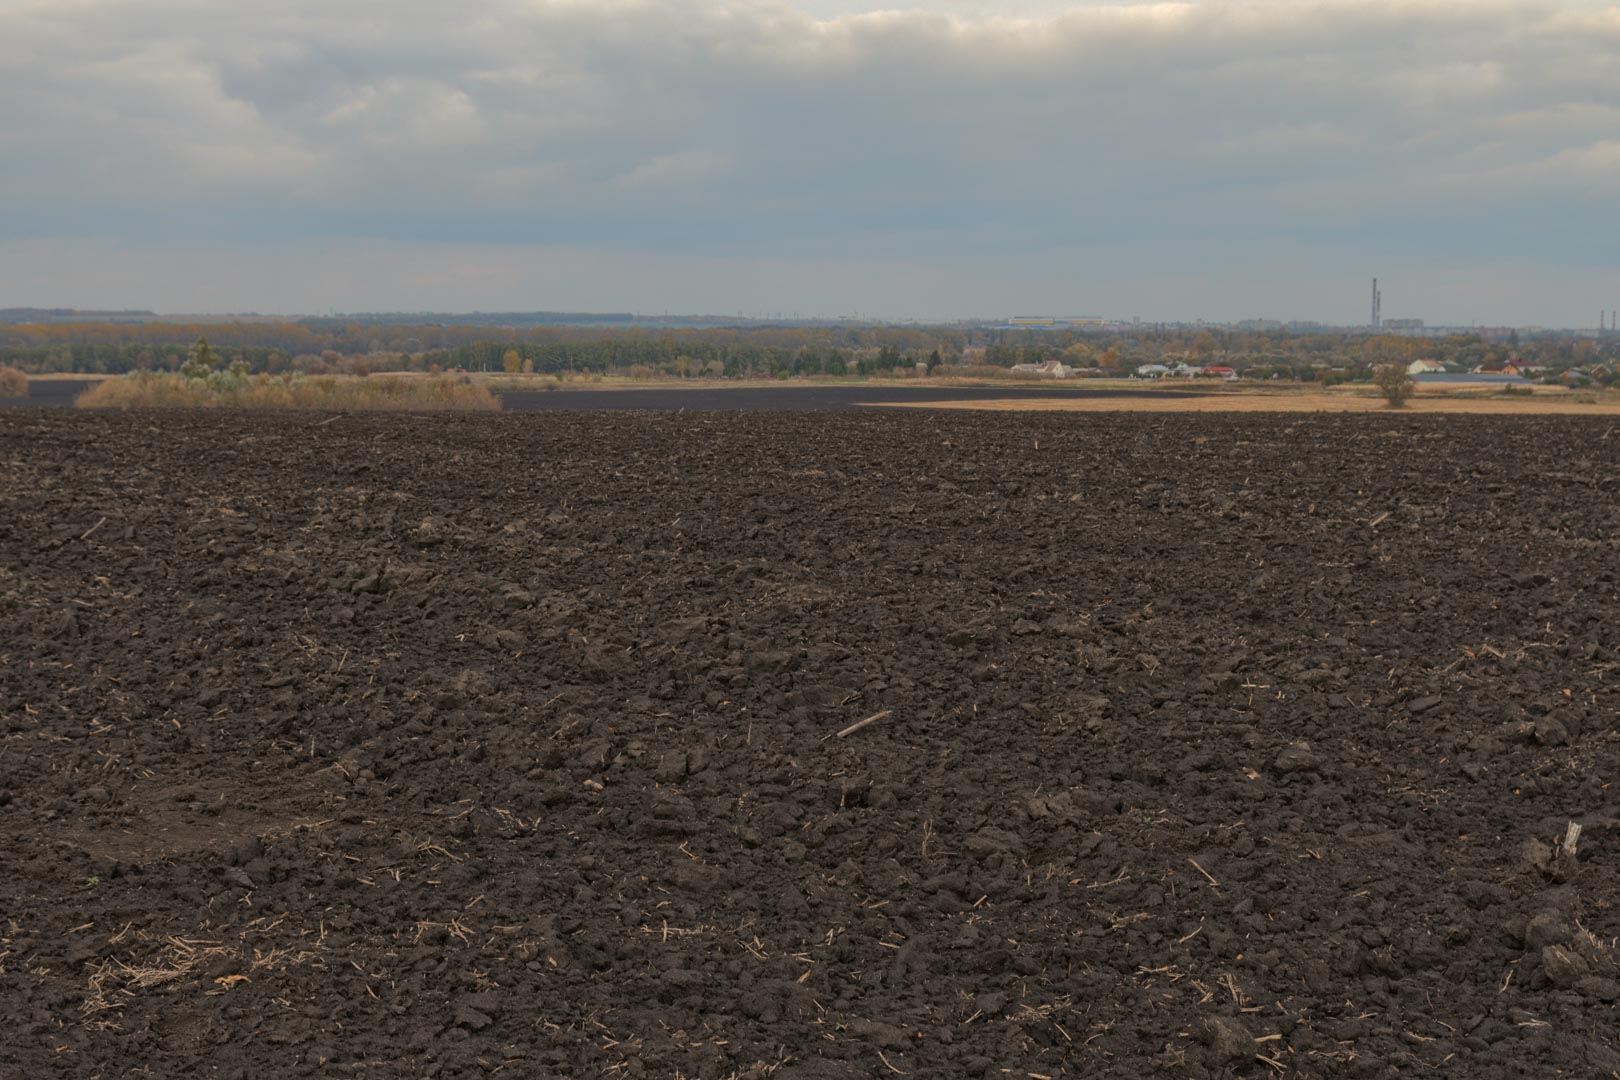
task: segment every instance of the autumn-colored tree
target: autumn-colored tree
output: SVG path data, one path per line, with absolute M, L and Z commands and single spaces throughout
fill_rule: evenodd
M 1083 367 L 1096 366 L 1092 350 L 1086 343 L 1076 341 L 1063 350 L 1062 358 L 1072 367 Z
M 532 358 L 524 358 L 522 365 L 522 372 L 526 375 L 534 374 L 534 362 Z
M 516 350 L 508 348 L 503 355 L 502 360 L 503 369 L 506 374 L 513 375 L 520 373 L 522 369 L 522 358 Z
M 1192 350 L 1197 356 L 1205 357 L 1216 351 L 1218 343 L 1214 335 L 1208 330 L 1204 330 L 1197 335 L 1192 344 Z

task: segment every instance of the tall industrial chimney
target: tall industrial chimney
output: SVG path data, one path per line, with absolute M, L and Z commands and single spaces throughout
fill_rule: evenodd
M 1370 325 L 1373 330 L 1381 329 L 1381 294 L 1378 287 L 1378 281 L 1376 277 L 1372 279 L 1371 306 L 1371 321 Z

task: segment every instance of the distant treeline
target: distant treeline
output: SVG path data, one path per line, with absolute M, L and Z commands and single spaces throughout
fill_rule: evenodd
M 197 339 L 205 336 L 226 362 L 244 360 L 254 371 L 315 373 L 398 370 L 532 371 L 538 373 L 610 373 L 745 377 L 869 373 L 967 367 L 1005 367 L 1054 359 L 1101 374 L 1128 374 L 1145 364 L 1218 363 L 1255 376 L 1306 379 L 1361 377 L 1377 363 L 1430 359 L 1465 367 L 1507 358 L 1560 370 L 1620 357 L 1620 340 L 1557 338 L 1493 341 L 1471 334 L 1439 339 L 1378 335 L 1141 328 L 1125 331 L 886 326 L 763 326 L 732 328 L 641 328 L 605 326 L 386 325 L 313 319 L 298 322 L 184 323 L 91 322 L 0 325 L 0 364 L 36 374 L 59 372 L 120 374 L 135 370 L 174 370 Z
M 156 317 L 152 311 L 130 309 L 101 311 L 60 308 L 51 309 L 35 308 L 0 308 L 0 324 L 13 323 L 31 324 L 55 322 L 75 322 L 86 323 L 95 322 L 143 320 Z

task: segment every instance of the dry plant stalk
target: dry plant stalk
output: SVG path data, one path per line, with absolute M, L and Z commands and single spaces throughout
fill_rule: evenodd
M 893 709 L 881 711 L 854 723 L 836 733 L 836 737 L 844 738 L 892 714 Z

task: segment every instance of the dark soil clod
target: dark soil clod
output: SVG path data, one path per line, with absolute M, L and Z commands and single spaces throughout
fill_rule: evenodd
M 623 413 L 401 417 L 154 416 L 6 410 L 0 431 L 0 1076 L 874 1077 L 1605 1076 L 1620 1072 L 1615 939 L 1620 936 L 1617 441 L 1597 419 L 1391 416 Z

